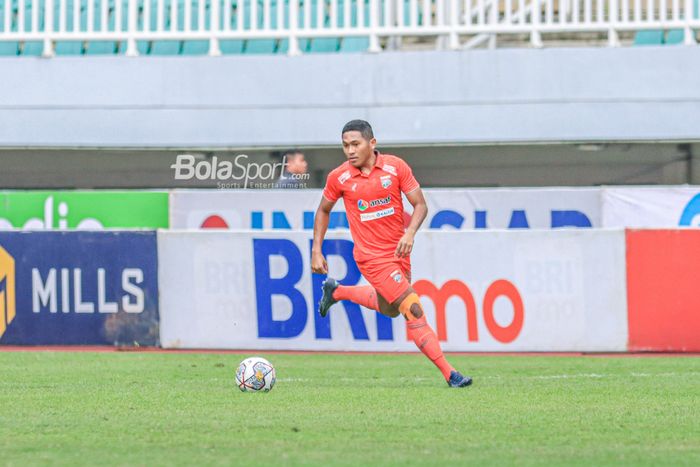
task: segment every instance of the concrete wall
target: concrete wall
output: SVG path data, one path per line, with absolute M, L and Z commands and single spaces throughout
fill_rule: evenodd
M 472 51 L 454 52 L 403 52 L 375 54 L 320 54 L 297 57 L 275 56 L 181 57 L 116 57 L 0 58 L 0 147 L 123 148 L 202 148 L 225 149 L 336 146 L 341 126 L 350 118 L 365 118 L 373 123 L 379 140 L 385 145 L 441 145 L 507 142 L 604 141 L 679 141 L 700 140 L 700 47 L 667 47 Z

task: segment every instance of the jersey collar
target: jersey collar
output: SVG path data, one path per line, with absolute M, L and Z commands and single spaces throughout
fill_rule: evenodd
M 372 170 L 375 168 L 384 169 L 384 159 L 381 153 L 377 150 L 375 150 L 374 153 L 376 157 L 375 164 Z M 361 176 L 362 174 L 361 170 L 351 165 L 350 165 L 349 169 L 352 177 L 357 176 Z M 366 175 L 368 176 L 371 174 L 371 170 L 370 173 Z

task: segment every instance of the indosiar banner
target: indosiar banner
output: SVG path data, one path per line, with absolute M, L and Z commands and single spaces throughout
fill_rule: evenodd
M 158 345 L 159 319 L 156 233 L 152 231 L 138 232 L 0 232 L 0 344 L 29 345 L 97 345 L 103 344 L 138 345 Z
M 0 230 L 16 229 L 33 230 L 101 230 L 106 228 L 129 229 L 144 229 L 167 228 L 169 224 L 168 203 L 168 193 L 155 191 L 6 191 L 0 192 Z
M 422 301 L 427 317 L 446 351 L 625 351 L 627 343 L 627 316 L 625 274 L 625 239 L 623 230 L 582 229 L 578 230 L 420 231 L 412 255 L 412 284 Z M 347 301 L 335 304 L 324 319 L 316 312 L 324 276 L 310 273 L 311 232 L 160 231 L 158 240 L 161 301 L 161 344 L 167 348 L 197 348 L 382 351 L 417 351 L 414 343 L 408 340 L 404 318 L 393 319 Z M 366 284 L 353 258 L 353 242 L 347 232 L 329 232 L 322 247 L 332 275 L 346 285 Z
M 494 229 L 544 229 L 600 227 L 600 188 L 494 188 L 472 189 L 423 189 L 429 211 L 424 227 L 428 229 L 471 230 Z M 231 190 L 227 191 L 185 190 L 173 190 L 171 194 L 171 229 L 214 228 L 237 230 L 243 229 L 312 230 L 315 212 L 321 199 L 321 190 Z M 343 203 L 339 201 L 330 215 L 329 229 L 348 229 L 348 223 Z M 412 206 L 404 199 L 407 211 L 405 222 L 409 221 Z

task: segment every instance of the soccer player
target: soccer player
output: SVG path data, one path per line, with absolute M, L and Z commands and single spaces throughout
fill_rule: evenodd
M 352 237 L 355 243 L 353 255 L 360 271 L 370 284 L 366 286 L 342 286 L 332 277 L 323 282 L 323 294 L 319 304 L 319 312 L 324 318 L 333 304 L 341 300 L 349 300 L 393 318 L 401 314 L 407 320 L 408 334 L 420 350 L 439 368 L 450 387 L 466 387 L 473 381 L 454 369 L 444 357 L 437 336 L 427 322 L 418 296 L 411 286 L 410 255 L 413 247 L 415 234 L 427 215 L 427 207 L 422 191 L 409 166 L 401 159 L 393 155 L 381 154 L 375 149 L 376 143 L 370 123 L 362 120 L 351 120 L 342 129 L 342 144 L 347 161 L 329 173 L 321 201 L 315 217 L 311 264 L 313 273 L 328 274 L 328 267 L 321 248 L 329 222 L 329 214 L 338 199 L 343 198 Z M 404 229 L 402 192 L 414 208 L 410 224 Z

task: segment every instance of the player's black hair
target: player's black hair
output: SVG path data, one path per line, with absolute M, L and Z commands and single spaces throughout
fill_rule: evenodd
M 369 141 L 374 137 L 373 131 L 371 125 L 366 121 L 358 119 L 347 122 L 344 126 L 341 135 L 349 131 L 358 131 L 362 134 L 363 138 Z

